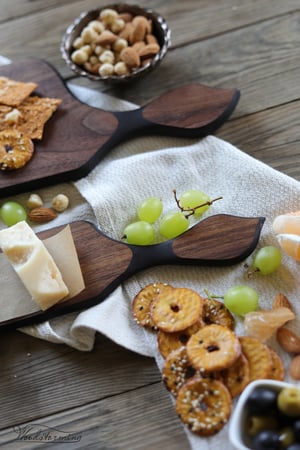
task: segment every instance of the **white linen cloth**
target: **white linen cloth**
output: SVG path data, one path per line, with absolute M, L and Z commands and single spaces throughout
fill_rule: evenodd
M 179 193 L 192 188 L 202 190 L 212 197 L 223 196 L 223 199 L 213 204 L 206 216 L 219 213 L 225 213 L 243 216 L 264 216 L 266 220 L 262 230 L 259 246 L 277 243 L 270 224 L 279 213 L 300 210 L 300 183 L 258 161 L 226 142 L 213 136 L 202 139 L 186 139 L 152 136 L 146 136 L 132 139 L 119 145 L 110 152 L 87 177 L 77 181 L 39 190 L 39 194 L 48 202 L 54 194 L 64 192 L 70 197 L 70 208 L 58 217 L 53 225 L 81 219 L 91 220 L 107 235 L 116 239 L 121 238 L 124 227 L 135 219 L 137 206 L 148 196 L 159 196 L 163 201 L 165 211 L 176 209 L 172 191 L 174 187 Z M 276 294 L 282 292 L 286 294 L 293 305 L 298 317 L 300 313 L 299 295 L 300 289 L 299 268 L 296 262 L 284 254 L 282 267 L 273 275 L 245 280 L 243 263 L 228 267 L 166 266 L 156 267 L 135 275 L 120 286 L 103 302 L 85 311 L 66 315 L 35 326 L 24 327 L 22 331 L 38 338 L 70 346 L 82 351 L 90 351 L 93 347 L 96 332 L 102 333 L 120 345 L 140 354 L 155 358 L 160 370 L 164 362 L 158 352 L 155 335 L 138 326 L 132 319 L 131 303 L 138 291 L 148 283 L 159 281 L 182 287 L 189 287 L 204 295 L 204 288 L 214 294 L 222 295 L 228 287 L 239 284 L 249 284 L 259 291 L 261 308 L 270 308 Z M 70 84 L 73 94 L 90 105 L 109 110 L 131 109 L 135 107 L 100 93 Z M 227 449 L 231 449 L 226 428 L 216 436 L 208 439 L 202 439 L 193 435 L 185 429 L 192 449 L 197 450 L 214 450 L 225 445 Z M 242 319 L 237 319 L 237 334 L 244 334 Z M 28 194 L 13 196 L 16 201 L 24 201 Z M 274 338 L 269 343 L 279 351 Z M 36 227 L 36 232 L 51 225 Z M 287 365 L 289 360 L 286 355 L 282 355 Z M 297 319 L 292 326 L 298 327 Z

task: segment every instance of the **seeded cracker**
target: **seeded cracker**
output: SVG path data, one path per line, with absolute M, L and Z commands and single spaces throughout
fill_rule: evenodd
M 217 433 L 225 426 L 229 419 L 232 407 L 232 401 L 229 391 L 223 383 L 217 380 L 203 379 L 195 375 L 186 382 L 179 390 L 176 400 L 176 411 L 179 417 L 188 427 L 191 431 L 201 436 L 211 436 Z
M 32 158 L 34 150 L 34 146 L 32 140 L 21 132 L 17 130 L 6 130 L 0 132 L 0 170 L 2 171 L 19 169 L 23 167 Z
M 18 106 L 36 89 L 38 85 L 34 83 L 30 82 L 26 83 L 24 82 L 20 82 L 4 77 L 0 77 L 0 104 L 11 106 Z
M 29 136 L 32 139 L 36 139 L 41 140 L 43 136 L 43 132 L 45 124 L 50 118 L 56 110 L 63 100 L 60 99 L 33 96 L 25 99 L 17 108 L 10 108 L 0 104 L 0 131 L 9 129 L 18 130 Z M 13 109 L 17 109 L 20 113 L 16 122 L 12 122 L 7 120 L 8 115 Z

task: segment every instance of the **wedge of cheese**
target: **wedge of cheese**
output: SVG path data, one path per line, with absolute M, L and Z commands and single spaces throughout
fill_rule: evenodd
M 27 222 L 23 221 L 6 229 L 0 230 L 0 247 L 10 262 L 34 301 L 39 305 L 43 311 L 54 305 L 68 295 L 69 291 L 53 258 L 50 254 L 41 240 L 36 235 Z

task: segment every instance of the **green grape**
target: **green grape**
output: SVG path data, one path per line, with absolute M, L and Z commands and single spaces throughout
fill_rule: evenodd
M 282 256 L 280 251 L 277 247 L 269 245 L 271 246 L 266 246 L 261 248 L 256 254 L 254 258 L 253 264 L 253 268 L 260 273 L 264 275 L 270 274 L 277 270 L 281 264 Z
M 185 217 L 184 213 L 178 211 L 176 212 L 170 212 L 164 215 L 161 220 L 159 224 L 159 231 L 162 236 L 167 239 L 172 239 L 178 236 L 187 230 L 190 224 L 189 219 Z
M 239 315 L 243 315 L 256 310 L 258 306 L 258 301 L 259 299 L 258 294 L 255 289 L 245 285 L 238 285 L 228 289 L 224 295 L 224 303 L 227 308 L 234 314 Z
M 138 207 L 138 211 L 137 211 L 139 219 L 150 223 L 154 223 L 160 216 L 162 212 L 163 208 L 163 206 L 162 202 L 159 198 L 155 197 L 149 197 Z
M 149 245 L 153 243 L 155 238 L 155 231 L 153 225 L 152 225 L 145 221 L 138 221 L 130 224 L 125 227 L 124 232 L 124 236 L 129 244 L 138 245 Z
M 198 190 L 193 189 L 185 191 L 181 196 L 180 199 L 180 205 L 185 209 L 190 208 L 194 208 L 211 200 L 209 196 L 203 192 L 202 192 Z M 194 214 L 196 218 L 200 216 L 209 209 L 210 205 L 206 205 L 196 209 Z
M 1 217 L 3 221 L 7 226 L 11 226 L 19 222 L 27 219 L 27 215 L 26 211 L 23 206 L 16 202 L 12 201 L 6 201 L 1 207 L 0 211 Z

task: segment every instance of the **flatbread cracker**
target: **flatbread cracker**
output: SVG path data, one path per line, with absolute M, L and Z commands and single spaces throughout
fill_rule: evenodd
M 38 85 L 32 82 L 21 82 L 10 79 L 6 77 L 0 77 L 0 104 L 10 106 L 18 106 L 36 89 Z
M 27 98 L 16 108 L 0 105 L 0 131 L 11 129 L 21 131 L 32 139 L 42 140 L 45 123 L 50 119 L 50 118 L 56 110 L 62 101 L 61 99 L 42 97 L 33 96 Z M 17 122 L 7 122 L 7 114 L 14 109 L 16 109 L 20 112 Z

